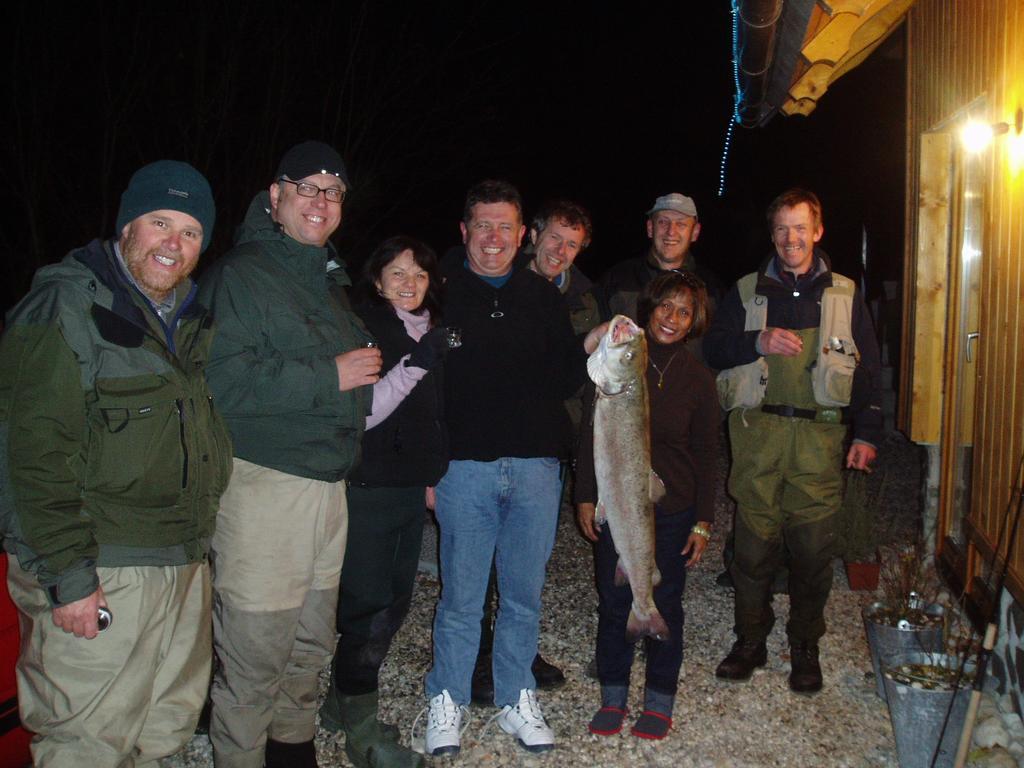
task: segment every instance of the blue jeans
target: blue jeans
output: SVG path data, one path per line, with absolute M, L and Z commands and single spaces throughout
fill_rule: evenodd
M 483 603 L 493 556 L 498 576 L 499 606 L 495 625 L 492 668 L 496 706 L 517 703 L 521 688 L 536 688 L 531 666 L 537 650 L 542 589 L 557 524 L 560 492 L 559 461 L 554 458 L 505 458 L 490 462 L 454 461 L 436 488 L 436 514 L 440 529 L 440 559 L 442 591 L 434 622 L 433 665 L 426 679 L 426 693 L 431 699 L 446 688 L 457 705 L 471 703 L 471 679 L 479 645 Z

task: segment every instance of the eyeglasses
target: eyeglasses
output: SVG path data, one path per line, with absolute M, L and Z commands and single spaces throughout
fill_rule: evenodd
M 346 191 L 338 187 L 322 188 L 307 182 L 297 182 L 284 178 L 282 178 L 278 181 L 295 185 L 298 196 L 309 198 L 315 198 L 319 193 L 323 192 L 326 201 L 341 204 L 344 200 L 346 195 Z

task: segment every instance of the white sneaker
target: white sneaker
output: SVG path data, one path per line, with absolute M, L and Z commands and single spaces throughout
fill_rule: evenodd
M 521 689 L 518 704 L 504 706 L 497 718 L 498 725 L 507 733 L 515 736 L 524 748 L 532 752 L 540 752 L 552 749 L 554 745 L 554 737 L 553 732 L 546 722 L 532 689 Z
M 462 722 L 466 707 L 457 705 L 451 697 L 447 688 L 429 701 L 424 747 L 426 754 L 434 756 L 458 753 L 460 749 Z

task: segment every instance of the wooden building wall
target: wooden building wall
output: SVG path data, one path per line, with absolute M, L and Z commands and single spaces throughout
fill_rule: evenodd
M 900 425 L 915 442 L 940 444 L 950 419 L 949 354 L 958 347 L 946 323 L 950 309 L 950 255 L 956 249 L 955 204 L 950 198 L 949 159 L 958 151 L 958 128 L 967 114 L 990 122 L 1013 121 L 1016 110 L 1024 105 L 1024 0 L 918 0 L 908 13 L 908 139 L 906 276 L 904 283 L 905 315 L 903 371 L 909 371 L 900 393 Z M 980 574 L 982 562 L 1001 535 L 1000 526 L 1015 494 L 1020 494 L 1018 471 L 1024 447 L 1024 139 L 1012 127 L 1007 135 L 996 137 L 982 159 L 986 173 L 980 292 L 980 321 L 973 459 L 973 485 L 968 528 L 967 580 Z M 1019 534 L 1011 561 L 1011 589 L 1018 601 L 1024 601 L 1024 545 Z M 949 514 L 950 476 L 944 475 L 940 487 L 940 526 Z

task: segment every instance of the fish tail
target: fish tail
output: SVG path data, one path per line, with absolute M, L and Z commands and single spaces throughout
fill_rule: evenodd
M 660 641 L 666 641 L 670 639 L 671 635 L 666 623 L 659 611 L 655 608 L 646 620 L 640 619 L 631 608 L 627 621 L 626 636 L 628 641 L 633 642 L 644 636 L 649 636 Z

